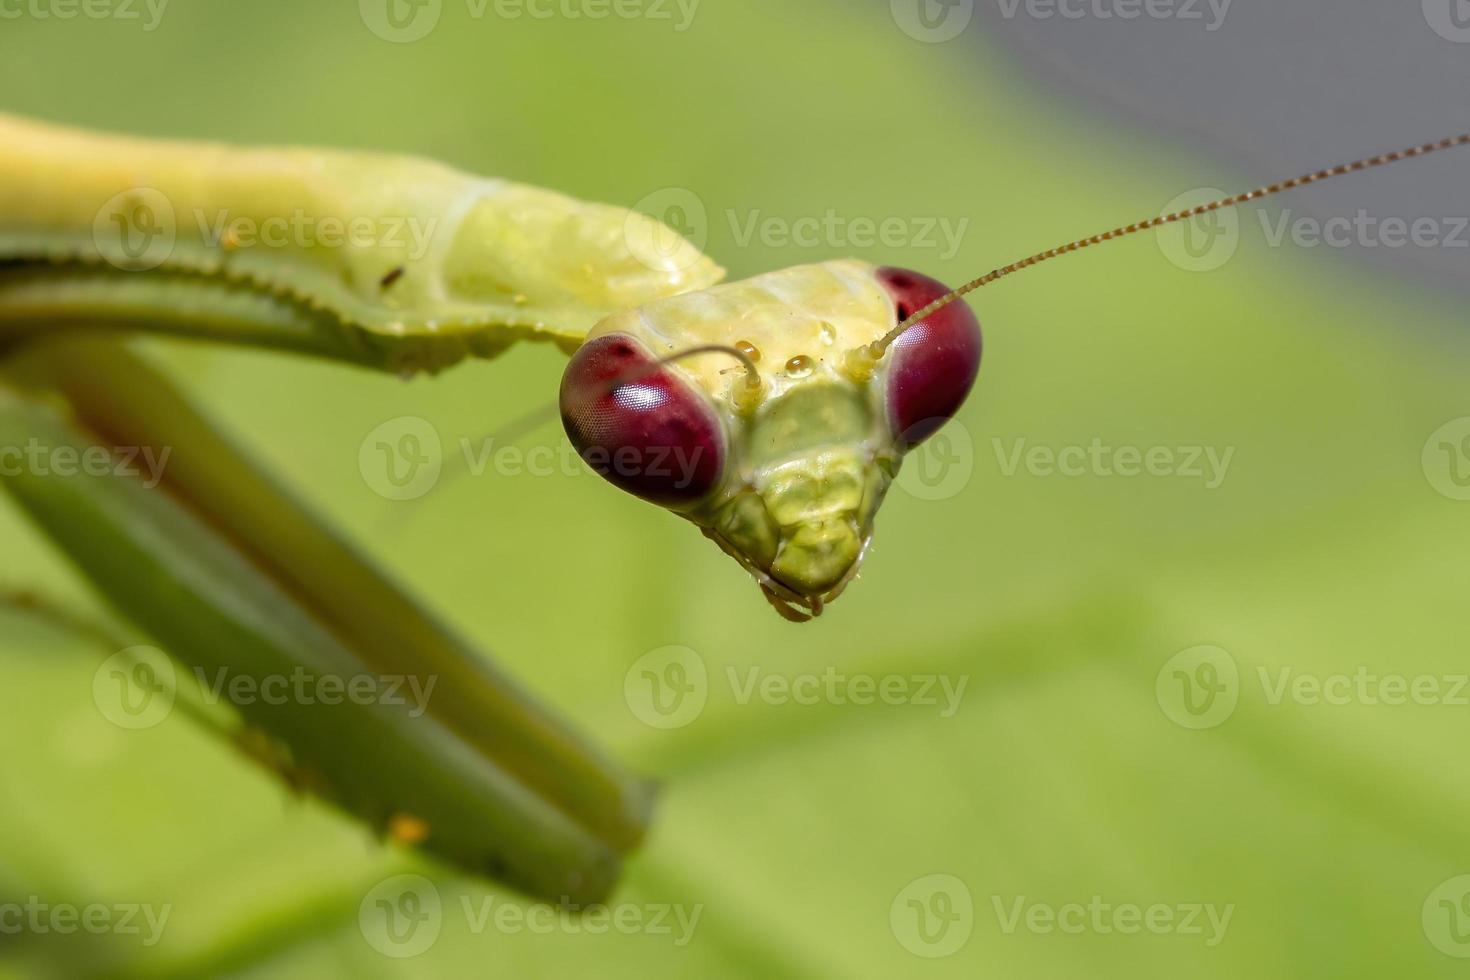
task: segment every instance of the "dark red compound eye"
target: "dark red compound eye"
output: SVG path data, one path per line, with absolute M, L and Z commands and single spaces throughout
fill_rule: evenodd
M 717 415 L 705 397 L 652 354 L 642 343 L 625 334 L 609 334 L 588 342 L 575 353 L 563 377 L 559 401 L 564 427 L 574 447 L 591 468 L 625 491 L 664 506 L 698 501 L 716 488 L 724 462 L 724 435 Z
M 888 356 L 886 398 L 890 424 L 904 449 L 912 448 L 934 433 L 960 409 L 976 380 L 981 359 L 982 341 L 979 323 L 964 299 L 954 301 L 907 330 L 889 347 Z M 896 302 L 896 324 L 950 291 L 949 287 L 925 275 L 905 269 L 886 267 L 877 270 L 878 278 Z

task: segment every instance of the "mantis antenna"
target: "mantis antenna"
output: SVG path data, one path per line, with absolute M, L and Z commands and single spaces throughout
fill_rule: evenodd
M 1328 179 L 1464 145 L 1470 144 L 1470 133 L 1452 137 L 1318 171 L 1181 211 L 1155 217 L 1118 228 L 1039 253 L 996 269 L 963 285 L 930 303 L 907 317 L 891 331 L 866 349 L 876 361 L 909 328 L 971 292 L 1013 273 L 1057 257 L 1112 240 L 1224 208 L 1230 207 Z

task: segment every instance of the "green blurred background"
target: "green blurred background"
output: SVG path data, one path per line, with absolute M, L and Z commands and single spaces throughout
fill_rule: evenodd
M 437 942 L 415 957 L 383 956 L 359 928 L 359 903 L 400 864 L 355 824 L 286 790 L 180 718 L 140 733 L 115 727 L 92 704 L 96 652 L 68 637 L 7 616 L 0 714 L 0 900 L 170 906 L 162 941 L 0 936 L 0 971 L 210 972 L 244 976 L 789 977 L 1431 977 L 1463 974 L 1460 909 L 1470 857 L 1467 721 L 1463 616 L 1470 523 L 1454 449 L 1470 424 L 1432 435 L 1469 411 L 1460 301 L 1328 253 L 1267 245 L 1248 212 L 1235 256 L 1207 273 L 1182 269 L 1176 240 L 1143 237 L 1033 271 L 975 296 L 988 345 L 979 385 L 960 419 L 887 503 L 863 578 L 818 622 L 798 628 L 773 616 L 746 575 L 681 521 L 580 474 L 451 480 L 413 504 L 385 501 L 359 471 L 358 446 L 383 421 L 419 415 L 452 446 L 553 400 L 563 359 L 542 346 L 411 382 L 283 356 L 159 343 L 149 348 L 241 441 L 537 692 L 666 789 L 657 825 L 614 901 L 622 907 L 700 910 L 688 942 L 653 929 L 605 935 L 484 926 L 462 911 L 520 900 L 465 877 L 436 877 L 445 910 Z M 688 218 L 735 277 L 848 254 L 962 280 L 1011 259 L 1154 212 L 1191 187 L 1244 188 L 1288 173 L 1243 173 L 1162 134 L 1102 119 L 1024 76 L 980 20 L 954 43 L 916 41 L 883 4 L 706 0 L 683 31 L 679 9 L 631 19 L 509 18 L 447 0 L 435 29 L 409 44 L 372 33 L 355 2 L 171 2 L 159 20 L 20 18 L 0 21 L 0 108 L 134 133 L 406 151 L 621 205 L 681 187 L 705 210 Z M 966 686 L 958 708 L 742 698 L 750 676 L 941 677 Z M 1057 451 L 1093 445 L 1234 453 L 1217 487 L 1189 474 L 1068 476 L 1009 461 L 1017 446 Z M 707 705 L 675 729 L 648 726 L 624 697 L 630 667 L 669 644 L 691 648 L 707 670 Z M 1012 921 L 1017 904 L 1063 914 L 1070 903 L 1229 909 L 1222 935 L 1206 918 L 1124 935 L 1089 911 L 1080 931 Z M 1435 703 L 1401 705 L 1272 695 L 1282 679 L 1359 673 L 1442 681 Z M 89 601 L 64 563 L 8 509 L 0 513 L 5 581 Z M 809 246 L 742 234 L 753 218 L 778 229 L 830 211 L 845 221 L 898 219 L 908 239 L 884 246 L 825 231 Z M 1193 715 L 1178 699 L 1175 655 L 1207 644 L 1233 712 Z M 921 218 L 969 223 L 957 254 L 923 240 Z M 521 446 L 561 446 L 554 422 Z

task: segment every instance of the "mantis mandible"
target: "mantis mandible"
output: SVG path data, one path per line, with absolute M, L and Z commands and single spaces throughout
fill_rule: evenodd
M 411 158 L 301 149 L 257 149 L 93 134 L 0 115 L 0 448 L 36 439 L 75 451 L 137 445 L 174 451 L 161 485 L 7 469 L 2 476 L 16 501 L 124 614 L 184 664 L 221 664 L 263 676 L 305 666 L 322 674 L 422 675 L 440 680 L 432 709 L 421 718 L 383 703 L 345 705 L 325 723 L 321 707 L 240 705 L 244 729 L 263 734 L 265 762 L 393 837 L 541 896 L 582 903 L 605 895 L 646 825 L 652 792 L 531 702 L 230 445 L 117 336 L 148 332 L 297 352 L 407 375 L 494 356 L 519 339 L 550 341 L 571 355 L 558 400 L 567 434 L 584 460 L 616 486 L 686 518 L 747 569 L 778 613 L 798 622 L 820 614 L 856 577 L 878 509 L 905 456 L 960 409 L 976 380 L 982 352 L 979 322 L 961 296 L 1016 271 L 1103 242 L 1343 174 L 1470 143 L 1468 134 L 1324 170 L 1180 212 L 1143 220 L 1003 266 L 953 291 L 921 273 L 844 259 L 797 267 L 723 285 L 721 270 L 670 229 L 646 216 Z M 266 248 L 198 217 L 223 213 L 267 229 L 306 215 L 419 229 L 418 236 L 287 236 Z M 378 754 L 371 772 L 361 763 L 364 744 Z

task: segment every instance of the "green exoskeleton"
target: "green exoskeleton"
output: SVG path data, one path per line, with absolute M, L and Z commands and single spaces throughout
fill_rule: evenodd
M 383 702 L 347 705 L 329 716 L 318 706 L 240 707 L 247 731 L 264 735 L 268 759 L 295 781 L 398 837 L 538 895 L 581 903 L 605 894 L 647 823 L 651 792 L 526 698 L 244 458 L 118 338 L 129 332 L 156 332 L 306 353 L 399 373 L 441 370 L 469 357 L 493 357 L 516 340 L 550 340 L 572 355 L 559 395 L 565 428 L 584 460 L 615 484 L 689 519 L 748 570 L 777 611 L 797 621 L 818 614 L 856 575 L 884 495 L 906 453 L 958 411 L 976 379 L 982 349 L 978 322 L 959 296 L 1017 270 L 1103 241 L 1358 169 L 1469 143 L 1468 135 L 1362 161 L 1094 236 L 998 269 L 952 292 L 923 274 L 851 260 L 828 261 L 720 285 L 721 270 L 658 221 L 634 213 L 404 157 L 145 140 L 92 134 L 0 116 L 0 449 L 36 438 L 80 452 L 107 446 L 151 446 L 173 452 L 159 488 L 122 478 L 5 470 L 6 488 L 114 605 L 185 665 L 223 664 L 261 676 L 305 665 L 317 673 L 435 676 L 438 693 L 422 718 Z

